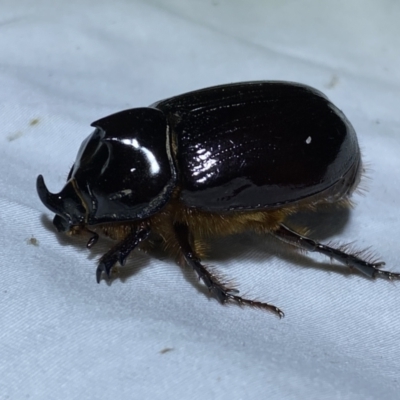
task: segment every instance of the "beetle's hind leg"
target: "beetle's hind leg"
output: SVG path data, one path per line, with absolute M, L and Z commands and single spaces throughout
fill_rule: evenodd
M 298 233 L 290 229 L 281 223 L 279 228 L 271 233 L 279 239 L 285 242 L 295 246 L 303 250 L 323 254 L 349 267 L 357 270 L 370 278 L 374 278 L 378 276 L 391 280 L 400 279 L 400 274 L 382 270 L 379 268 L 386 264 L 383 262 L 368 261 L 363 259 L 357 254 L 353 254 L 343 249 L 334 248 L 320 243 Z
M 179 223 L 174 225 L 175 234 L 183 256 L 187 264 L 192 267 L 209 290 L 223 304 L 232 301 L 237 303 L 240 305 L 246 305 L 267 310 L 272 312 L 281 318 L 285 315 L 279 308 L 271 304 L 243 298 L 237 295 L 238 291 L 228 287 L 218 279 L 218 277 L 211 272 L 204 266 L 196 255 L 191 244 L 189 229 L 187 225 Z
M 99 264 L 96 271 L 96 279 L 99 284 L 103 272 L 105 272 L 107 278 L 110 278 L 112 268 L 118 261 L 121 266 L 124 265 L 128 256 L 135 248 L 138 244 L 147 239 L 150 233 L 150 226 L 144 223 L 141 223 L 121 241 L 113 247 L 105 254 L 100 258 Z

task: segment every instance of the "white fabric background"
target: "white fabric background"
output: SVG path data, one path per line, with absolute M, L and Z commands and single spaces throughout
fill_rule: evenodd
M 171 259 L 136 253 L 112 284 L 95 282 L 96 259 L 110 246 L 105 240 L 89 253 L 82 241 L 55 234 L 51 221 L 52 215 L 41 203 L 35 190 L 36 175 L 43 174 L 51 191 L 60 191 L 82 140 L 91 133 L 90 122 L 125 108 L 150 105 L 154 101 L 210 85 L 248 80 L 275 79 L 304 82 L 321 90 L 344 111 L 357 130 L 365 159 L 370 163 L 367 195 L 356 197 L 357 207 L 350 212 L 323 213 L 311 219 L 314 235 L 323 240 L 356 241 L 358 248 L 372 247 L 387 263 L 388 269 L 399 271 L 400 125 L 400 3 L 391 0 L 287 1 L 192 0 L 112 1 L 1 0 L 0 11 L 0 195 L 2 287 L 0 293 L 0 399 L 110 399 L 398 399 L 400 363 L 400 284 L 371 280 L 352 274 L 322 258 L 296 254 L 277 242 L 249 234 L 216 242 L 208 263 L 238 282 L 241 292 L 278 305 L 287 313 L 283 320 L 261 311 L 222 306 L 208 296 L 189 269 L 183 272 Z M 38 245 L 28 242 L 33 235 Z

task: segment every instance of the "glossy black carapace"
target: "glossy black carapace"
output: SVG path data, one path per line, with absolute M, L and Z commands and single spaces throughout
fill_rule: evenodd
M 149 247 L 154 241 L 149 238 L 161 239 L 167 251 L 183 260 L 195 270 L 208 288 L 222 303 L 232 300 L 240 304 L 265 308 L 283 317 L 282 311 L 273 305 L 243 298 L 201 263 L 207 240 L 214 236 L 228 235 L 249 230 L 270 234 L 303 250 L 322 253 L 371 277 L 378 275 L 391 279 L 399 278 L 400 274 L 379 270 L 382 263 L 364 260 L 357 255 L 321 244 L 290 229 L 285 223 L 289 215 L 327 203 L 349 204 L 348 198 L 358 185 L 363 167 L 355 130 L 343 113 L 320 92 L 307 86 L 295 83 L 262 81 L 217 86 L 192 92 L 157 102 L 149 107 L 126 110 L 101 119 L 91 125 L 96 129 L 82 144 L 64 187 L 58 195 L 49 192 L 41 175 L 37 178 L 37 191 L 44 205 L 56 214 L 53 222 L 57 229 L 71 234 L 90 233 L 88 248 L 95 244 L 100 233 L 118 241 L 100 260 L 96 275 L 99 282 L 104 271 L 108 278 L 115 263 L 124 264 L 129 253 L 136 247 Z

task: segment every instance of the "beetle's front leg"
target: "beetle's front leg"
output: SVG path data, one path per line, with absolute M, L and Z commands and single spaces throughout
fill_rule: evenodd
M 239 291 L 235 289 L 227 287 L 224 283 L 220 282 L 218 278 L 203 265 L 192 248 L 189 229 L 187 225 L 179 223 L 174 225 L 175 234 L 183 256 L 187 264 L 192 267 L 206 286 L 217 298 L 222 304 L 233 301 L 241 305 L 246 305 L 267 310 L 273 312 L 281 318 L 285 315 L 280 309 L 270 304 L 243 298 L 237 295 Z
M 113 266 L 118 262 L 122 266 L 124 265 L 128 256 L 133 249 L 141 242 L 147 239 L 150 233 L 150 228 L 149 224 L 143 222 L 134 229 L 124 239 L 118 243 L 113 247 L 105 254 L 100 258 L 98 266 L 96 272 L 96 279 L 99 284 L 103 272 L 105 272 L 107 278 L 110 278 L 111 271 Z

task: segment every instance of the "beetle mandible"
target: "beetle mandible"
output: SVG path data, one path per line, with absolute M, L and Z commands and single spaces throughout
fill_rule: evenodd
M 231 301 L 268 310 L 282 317 L 284 313 L 274 305 L 241 297 L 236 289 L 231 288 L 201 262 L 207 240 L 214 236 L 229 235 L 250 230 L 260 233 L 268 233 L 305 251 L 321 253 L 371 277 L 380 276 L 389 279 L 400 279 L 400 274 L 380 270 L 384 263 L 365 260 L 347 250 L 324 245 L 291 229 L 286 225 L 288 216 L 302 210 L 313 210 L 319 205 L 329 203 L 346 205 L 359 182 L 363 167 L 356 133 L 344 114 L 319 91 L 302 84 L 274 81 L 261 81 L 222 85 L 195 91 L 157 102 L 148 107 L 125 110 L 101 119 L 91 125 L 96 129 L 82 144 L 64 187 L 58 195 L 49 192 L 41 175 L 37 179 L 37 191 L 44 205 L 56 214 L 53 222 L 58 231 L 66 231 L 71 234 L 90 233 L 87 247 L 92 248 L 101 233 L 119 242 L 100 258 L 96 273 L 98 283 L 103 273 L 109 278 L 114 264 L 123 265 L 132 250 L 150 243 L 150 238 L 161 239 L 166 250 L 171 254 L 184 259 L 221 303 Z

